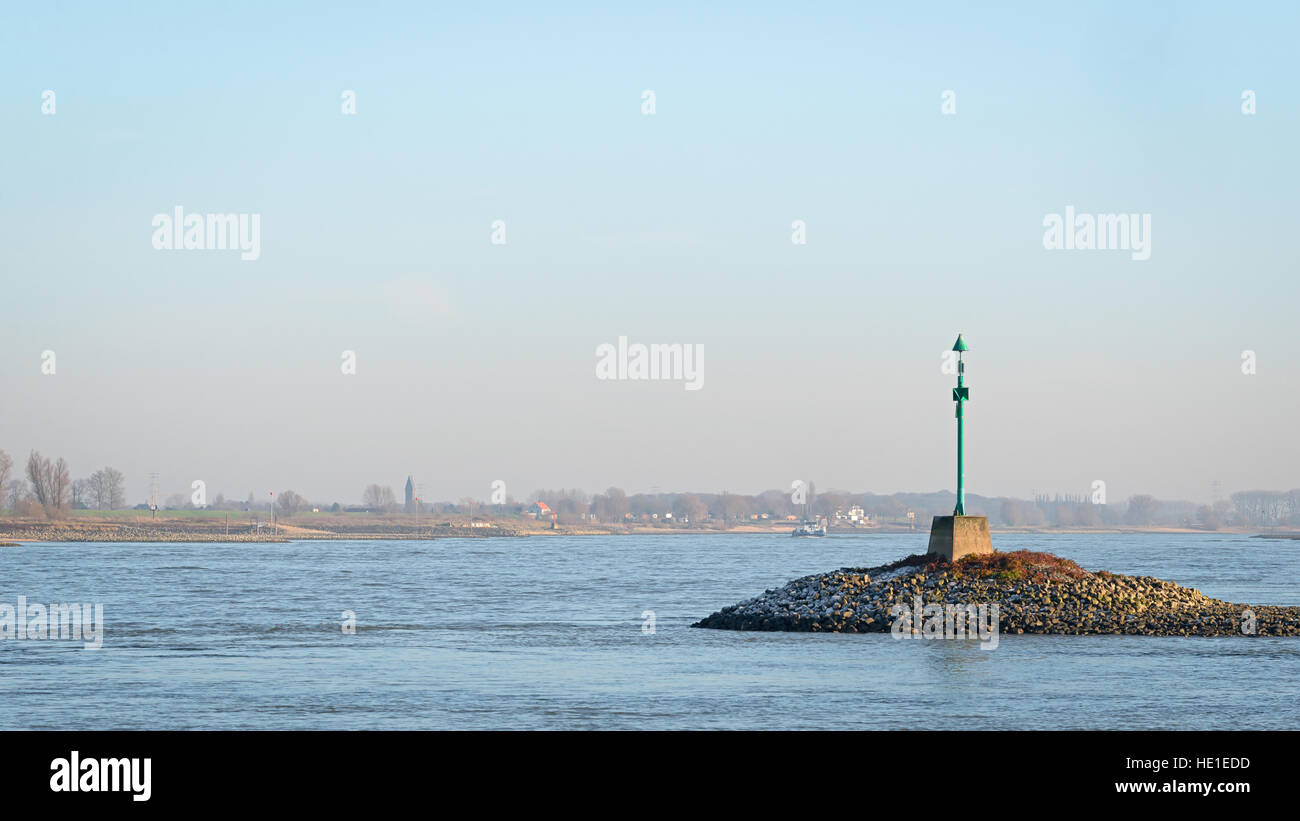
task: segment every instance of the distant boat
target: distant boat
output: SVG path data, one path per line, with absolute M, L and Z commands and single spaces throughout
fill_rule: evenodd
M 801 523 L 793 530 L 791 535 L 796 537 L 805 536 L 815 536 L 819 537 L 827 535 L 827 526 L 822 520 L 806 520 Z
M 791 535 L 795 537 L 810 536 L 822 537 L 827 535 L 827 525 L 821 517 L 810 517 L 809 506 L 810 499 L 805 498 L 803 502 L 803 521 L 793 530 Z

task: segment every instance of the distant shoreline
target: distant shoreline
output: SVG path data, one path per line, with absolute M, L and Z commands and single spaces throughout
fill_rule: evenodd
M 241 513 L 227 521 L 224 516 L 149 516 L 109 514 L 49 521 L 0 517 L 0 546 L 47 542 L 129 542 L 282 543 L 291 541 L 402 540 L 543 536 L 704 535 L 766 535 L 790 539 L 795 522 L 742 523 L 729 526 L 698 527 L 644 524 L 614 525 L 590 522 L 553 525 L 549 522 L 526 519 L 443 520 L 427 517 L 417 523 L 412 516 L 341 517 L 326 515 L 307 515 L 272 524 Z M 1246 535 L 1261 538 L 1292 540 L 1300 539 L 1300 532 L 1262 533 L 1257 529 L 1227 528 L 1213 531 L 1189 528 L 1157 527 L 1081 528 L 1010 527 L 992 529 L 1001 536 L 1058 534 L 1065 535 L 1199 534 Z M 829 537 L 914 534 L 918 540 L 926 538 L 929 529 L 887 525 L 879 527 L 831 527 Z

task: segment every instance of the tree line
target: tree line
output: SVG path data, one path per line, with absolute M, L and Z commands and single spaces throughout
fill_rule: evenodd
M 529 501 L 545 503 L 563 524 L 594 520 L 605 523 L 620 523 L 632 519 L 729 525 L 752 519 L 782 520 L 807 514 L 828 517 L 857 505 L 877 521 L 902 523 L 911 512 L 918 527 L 928 526 L 930 516 L 950 514 L 955 499 L 951 492 L 878 494 L 831 491 L 819 493 L 810 482 L 805 500 L 796 501 L 789 490 L 771 490 L 751 495 L 729 493 L 627 493 L 617 486 L 592 495 L 578 489 L 541 489 L 532 494 Z M 1093 504 L 1084 496 L 1037 496 L 1032 500 L 968 495 L 967 508 L 972 515 L 986 515 L 992 524 L 1004 526 L 1063 527 L 1174 526 L 1213 530 L 1226 526 L 1253 527 L 1300 527 L 1300 489 L 1286 491 L 1248 490 L 1208 505 L 1157 499 L 1151 495 L 1137 494 L 1116 505 Z M 11 457 L 0 449 L 0 505 L 18 516 L 60 518 L 72 509 L 119 510 L 126 506 L 126 483 L 122 472 L 107 466 L 75 481 L 64 458 L 50 459 L 33 450 L 19 476 Z M 273 504 L 275 514 L 285 519 L 312 509 L 312 504 L 297 492 L 286 490 L 257 502 L 252 492 L 244 502 L 228 500 L 220 493 L 208 507 L 220 510 L 269 510 Z M 438 514 L 522 514 L 528 507 L 512 498 L 499 505 L 464 497 L 457 502 L 421 502 L 411 511 Z M 336 502 L 325 509 L 392 514 L 404 509 L 392 487 L 372 483 L 363 488 L 360 508 L 346 508 Z M 172 494 L 163 506 L 177 510 L 197 507 L 188 495 Z
M 1136 494 L 1116 504 L 1094 504 L 1085 496 L 1036 496 L 1033 500 L 967 495 L 967 512 L 988 517 L 992 524 L 1001 526 L 1096 528 L 1161 526 L 1215 530 L 1224 527 L 1300 527 L 1300 490 L 1282 491 L 1253 490 L 1235 493 L 1228 499 L 1204 505 L 1180 500 L 1161 500 L 1146 494 Z M 759 494 L 707 493 L 626 494 L 622 489 L 614 488 L 594 495 L 571 489 L 537 491 L 532 498 L 547 504 L 562 522 L 593 518 L 607 524 L 648 517 L 663 520 L 672 513 L 672 519 L 730 524 L 756 517 L 779 520 L 803 515 L 803 505 L 794 501 L 789 491 L 771 490 Z M 879 494 L 832 492 L 817 493 L 810 483 L 807 501 L 809 515 L 827 517 L 857 506 L 878 522 L 905 523 L 910 512 L 918 526 L 928 527 L 932 516 L 950 515 L 956 499 L 952 492 Z
M 4 451 L 0 449 L 0 502 L 9 510 L 21 516 L 44 516 L 51 519 L 63 517 L 70 508 L 106 510 L 121 509 L 125 504 L 125 478 L 121 472 L 111 467 L 100 469 L 86 478 L 73 480 L 66 462 L 62 457 L 53 460 L 34 450 L 30 453 L 23 475 L 15 476 L 12 458 Z

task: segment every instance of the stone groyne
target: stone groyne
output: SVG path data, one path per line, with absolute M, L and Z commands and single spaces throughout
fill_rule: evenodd
M 1044 553 L 1019 551 L 965 556 L 952 564 L 935 560 L 933 556 L 915 555 L 891 564 L 870 568 L 848 568 L 804 577 L 707 616 L 692 627 L 738 630 L 861 633 L 909 631 L 923 619 L 912 620 L 917 605 L 996 606 L 1000 634 L 1104 634 L 1174 636 L 1300 636 L 1300 607 L 1237 604 L 1209 598 L 1199 591 L 1155 578 L 1086 571 L 1072 561 Z

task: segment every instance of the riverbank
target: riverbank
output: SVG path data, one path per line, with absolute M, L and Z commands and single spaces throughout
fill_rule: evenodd
M 745 521 L 694 526 L 663 522 L 602 523 L 591 521 L 560 523 L 515 516 L 444 519 L 426 515 L 311 512 L 270 523 L 265 517 L 245 512 L 227 515 L 217 511 L 167 511 L 155 517 L 146 512 L 130 511 L 104 512 L 76 510 L 66 518 L 53 520 L 0 517 L 0 540 L 11 542 L 58 542 L 81 541 L 126 542 L 273 542 L 291 540 L 330 540 L 470 538 L 514 536 L 638 536 L 762 535 L 790 539 L 793 523 Z M 1206 533 L 1202 531 L 1160 527 L 1134 528 L 1113 529 L 1045 528 L 993 528 L 994 535 L 1074 534 L 1105 535 Z M 926 531 L 887 525 L 879 527 L 830 527 L 830 536 L 889 536 L 912 533 L 923 539 Z M 1257 534 L 1253 529 L 1223 529 L 1219 534 Z M 1258 534 L 1261 538 L 1297 538 L 1296 534 Z
M 1095 634 L 1185 636 L 1271 635 L 1300 636 L 1300 607 L 1235 604 L 1210 598 L 1198 591 L 1155 578 L 1086 571 L 1072 561 L 1048 554 L 1019 551 L 965 557 L 954 564 L 934 560 L 932 556 L 915 555 L 891 564 L 868 568 L 850 568 L 807 576 L 707 616 L 692 627 L 738 630 L 871 633 L 907 631 L 923 621 L 906 616 L 917 605 L 997 605 L 999 630 L 1003 634 Z
M 517 536 L 522 534 L 511 529 L 491 526 L 458 526 L 450 523 L 434 525 L 360 525 L 337 530 L 327 530 L 285 524 L 239 525 L 226 529 L 220 521 L 162 519 L 137 522 L 76 521 L 0 523 L 0 544 L 32 542 L 142 542 L 146 543 L 189 542 L 220 543 L 282 543 L 293 540 L 424 540 L 440 538 L 471 538 Z

